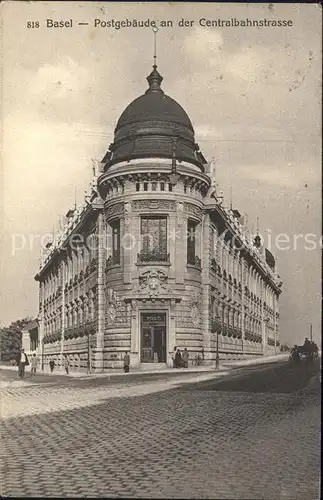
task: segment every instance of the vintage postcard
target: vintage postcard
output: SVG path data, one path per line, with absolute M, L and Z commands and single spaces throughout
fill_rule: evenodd
M 1 31 L 1 275 L 0 374 L 1 458 L 0 493 L 3 497 L 201 498 L 216 499 L 318 499 L 320 483 L 321 304 L 321 202 L 322 8 L 314 4 L 175 2 L 43 2 L 3 1 L 0 7 Z

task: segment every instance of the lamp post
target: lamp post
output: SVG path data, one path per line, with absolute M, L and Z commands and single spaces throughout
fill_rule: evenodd
M 216 369 L 219 369 L 219 330 L 217 330 L 217 334 L 216 351 Z
M 267 337 L 268 333 L 268 329 L 267 329 L 269 321 L 269 317 L 268 316 L 263 320 L 264 326 L 264 341 L 263 350 L 263 354 L 266 354 L 266 350 L 267 344 L 265 347 L 265 343 L 268 344 L 268 340 Z
M 214 319 L 215 324 L 216 340 L 216 361 L 215 366 L 216 370 L 219 369 L 219 330 L 220 316 L 216 316 Z
M 87 331 L 87 374 L 90 374 L 91 372 L 91 362 L 90 358 L 91 354 L 90 341 L 90 328 L 88 328 Z M 85 327 L 85 322 L 84 324 L 84 329 Z
M 41 370 L 44 371 L 44 342 L 43 331 L 41 331 Z M 42 321 L 39 317 L 35 319 L 39 330 L 38 332 L 38 336 L 42 327 Z
M 41 370 L 44 371 L 44 340 L 42 337 L 41 344 Z

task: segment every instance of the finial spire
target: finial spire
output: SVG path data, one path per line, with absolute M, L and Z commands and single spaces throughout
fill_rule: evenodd
M 148 93 L 153 91 L 157 91 L 163 93 L 163 92 L 160 87 L 163 78 L 159 73 L 157 70 L 157 62 L 156 35 L 158 31 L 158 29 L 155 25 L 153 28 L 154 38 L 154 50 L 153 59 L 154 63 L 153 65 L 153 69 L 149 76 L 148 75 L 147 80 L 149 84 L 149 89 L 145 92 Z
M 230 186 L 230 210 L 232 210 L 232 186 Z
M 155 25 L 153 28 L 154 38 L 154 53 L 153 58 L 154 64 L 153 62 L 154 67 L 157 67 L 157 35 L 158 29 Z
M 259 217 L 257 217 L 256 226 L 256 234 L 259 235 Z

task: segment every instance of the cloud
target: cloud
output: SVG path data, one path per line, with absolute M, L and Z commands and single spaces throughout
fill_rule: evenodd
M 16 231 L 23 226 L 26 231 L 36 229 L 45 231 L 51 217 L 50 228 L 57 217 L 57 200 L 61 200 L 59 210 L 65 210 L 74 200 L 74 186 L 78 186 L 79 197 L 92 177 L 91 157 L 101 159 L 105 150 L 107 141 L 105 135 L 101 129 L 91 129 L 91 134 L 85 133 L 82 124 L 60 123 L 38 120 L 37 116 L 26 113 L 11 114 L 5 121 L 4 150 L 4 162 L 6 166 L 4 174 L 4 202 L 7 221 L 12 231 Z M 19 147 L 14 146 L 19 143 Z
M 64 100 L 77 97 L 82 92 L 92 83 L 91 73 L 87 71 L 85 67 L 75 61 L 71 57 L 67 56 L 62 60 L 55 64 L 46 64 L 40 67 L 34 76 L 29 81 L 27 93 L 34 101 L 38 102 L 43 99 L 53 101 L 60 100 Z
M 296 169 L 294 165 L 290 164 L 284 164 L 280 166 L 274 165 L 261 165 L 243 166 L 239 169 L 242 176 L 246 176 L 247 178 L 257 180 L 262 183 L 271 185 L 282 186 L 293 189 L 297 187 L 301 184 L 310 183 L 315 183 L 319 180 L 316 174 L 315 170 L 311 170 L 308 168 L 300 168 Z
M 223 43 L 223 37 L 220 31 L 215 29 L 211 30 L 200 27 L 196 27 L 185 37 L 184 44 L 184 48 L 187 54 L 198 61 L 206 60 L 212 58 L 221 57 L 220 53 L 222 49 Z
M 293 230 L 316 231 L 320 220 L 320 121 L 319 114 L 321 99 L 320 17 L 316 6 L 286 6 L 275 6 L 275 16 L 294 20 L 292 30 L 194 29 L 160 29 L 158 41 L 158 67 L 164 78 L 163 89 L 183 106 L 195 126 L 196 138 L 206 158 L 216 158 L 218 183 L 228 196 L 230 185 L 238 208 L 249 213 L 252 221 L 258 216 L 263 224 L 278 231 Z M 101 15 L 100 7 L 90 3 L 85 6 L 43 4 L 35 2 L 8 2 L 6 6 L 6 26 L 13 26 L 4 32 L 4 141 L 5 259 L 6 267 L 3 279 L 5 322 L 37 308 L 37 289 L 32 277 L 37 267 L 38 254 L 21 252 L 14 260 L 10 255 L 10 234 L 18 230 L 47 232 L 73 202 L 75 184 L 79 200 L 91 176 L 91 157 L 101 159 L 112 139 L 115 124 L 124 108 L 146 90 L 146 77 L 150 70 L 153 38 L 151 30 L 107 30 L 76 29 L 68 35 L 56 30 L 46 38 L 42 29 L 21 37 L 17 28 L 33 17 L 80 17 L 91 19 Z M 317 288 L 306 278 L 311 264 L 313 279 L 320 274 L 309 253 L 305 255 L 281 255 L 281 267 L 284 281 L 282 333 L 287 336 L 301 336 L 309 316 L 317 314 L 319 303 Z M 156 4 L 156 18 L 226 18 L 232 15 L 232 5 L 218 4 L 215 9 L 208 4 Z M 111 3 L 108 14 L 112 18 L 147 17 L 147 5 L 135 3 L 131 6 Z M 267 6 L 236 4 L 235 16 L 239 18 L 269 15 Z M 299 320 L 290 312 L 302 311 Z M 302 270 L 295 282 L 295 268 Z M 16 24 L 9 23 L 9 14 Z

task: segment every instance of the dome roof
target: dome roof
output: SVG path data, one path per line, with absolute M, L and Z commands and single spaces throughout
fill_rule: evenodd
M 275 259 L 272 253 L 266 248 L 265 251 L 265 258 L 266 262 L 272 270 L 275 270 Z
M 203 166 L 206 162 L 194 139 L 194 130 L 188 115 L 178 103 L 164 93 L 160 86 L 163 79 L 155 64 L 151 73 L 147 78 L 149 85 L 148 90 L 142 95 L 129 104 L 119 118 L 114 134 L 114 140 L 103 160 L 107 167 L 120 162 L 138 158 L 158 157 L 163 158 L 173 158 L 175 145 L 175 155 L 178 161 L 187 161 L 200 167 L 204 171 Z
M 140 121 L 155 120 L 161 120 L 186 126 L 194 133 L 190 119 L 184 109 L 173 99 L 161 92 L 147 92 L 139 97 L 129 104 L 120 117 L 116 127 L 116 131 L 126 125 Z

